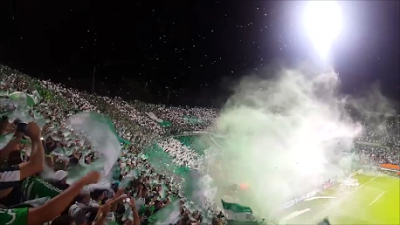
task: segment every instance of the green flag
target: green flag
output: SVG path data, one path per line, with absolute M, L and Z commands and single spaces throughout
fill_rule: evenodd
M 14 92 L 8 95 L 9 99 L 10 99 L 20 104 L 20 106 L 33 106 L 38 102 L 36 98 L 32 95 L 26 94 L 28 93 L 20 92 Z
M 107 124 L 112 132 L 118 139 L 119 142 L 125 145 L 125 144 L 130 146 L 131 142 L 123 138 L 118 136 L 117 130 L 112 120 L 109 118 L 103 115 L 96 113 L 91 113 L 91 116 L 95 118 L 97 119 L 95 120 L 101 121 L 103 123 Z
M 158 211 L 154 214 L 148 218 L 149 223 L 158 225 L 165 224 L 174 224 L 178 222 L 180 218 L 180 208 L 179 201 L 175 201 L 175 202 L 170 203 L 166 206 Z
M 225 217 L 227 220 L 240 221 L 254 221 L 255 219 L 253 215 L 252 216 L 252 211 L 250 207 L 245 206 L 235 203 L 230 203 L 226 202 L 221 199 L 222 205 L 225 213 Z

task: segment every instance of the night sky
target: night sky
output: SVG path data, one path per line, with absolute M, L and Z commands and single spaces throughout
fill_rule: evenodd
M 313 53 L 311 45 L 299 23 L 301 9 L 304 3 L 299 1 L 203 1 L 78 1 L 2 0 L 0 4 L 0 62 L 22 71 L 32 76 L 56 81 L 75 88 L 91 91 L 94 67 L 96 67 L 94 91 L 101 95 L 121 96 L 129 101 L 135 99 L 157 103 L 182 104 L 208 106 L 212 105 L 219 106 L 229 95 L 229 81 L 238 79 L 243 75 L 261 72 L 267 66 L 273 69 L 276 64 L 294 65 L 300 62 L 313 60 Z M 340 1 L 345 17 L 345 30 L 333 48 L 334 67 L 343 81 L 343 92 L 352 94 L 378 79 L 384 88 L 384 94 L 392 98 L 399 99 L 400 25 L 399 13 L 400 9 L 399 1 Z

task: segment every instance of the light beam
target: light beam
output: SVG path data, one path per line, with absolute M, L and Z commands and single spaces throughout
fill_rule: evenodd
M 339 35 L 341 31 L 342 27 L 342 14 L 341 9 L 338 3 L 334 1 L 311 1 L 307 3 L 304 14 L 304 27 L 315 48 L 319 55 L 323 60 L 327 60 L 329 56 L 332 45 L 334 41 Z

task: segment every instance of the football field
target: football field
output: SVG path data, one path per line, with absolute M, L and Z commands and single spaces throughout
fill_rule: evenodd
M 339 224 L 352 224 L 375 225 L 400 224 L 400 199 L 400 179 L 387 176 L 377 176 L 357 175 L 353 177 L 361 184 L 357 188 L 341 191 L 335 186 L 320 193 L 316 196 L 305 201 L 297 204 L 290 208 L 285 210 L 285 217 L 280 220 L 280 224 L 316 224 L 321 221 L 325 217 L 329 219 L 332 225 Z
M 400 179 L 397 177 L 391 177 L 383 174 L 378 176 L 367 174 L 359 174 L 352 177 L 358 180 L 359 186 L 341 190 L 338 185 L 319 193 L 315 196 L 282 211 L 267 214 L 260 218 L 270 218 L 271 224 L 288 224 L 295 225 L 310 224 L 315 225 L 324 218 L 328 218 L 332 225 L 352 224 L 357 225 L 379 225 L 400 224 Z M 180 145 L 179 149 L 186 151 L 190 148 L 192 155 L 197 154 L 196 158 L 200 158 L 211 145 L 217 148 L 222 148 L 222 144 L 225 140 L 212 135 L 199 139 L 195 134 L 188 136 L 179 136 L 173 137 L 175 141 L 168 141 L 160 140 L 156 143 L 154 143 L 147 153 L 153 154 L 147 158 L 154 168 L 158 169 L 163 172 L 170 171 L 180 176 L 176 171 L 179 171 L 165 166 L 166 165 L 174 165 L 174 160 L 164 149 L 173 144 L 175 148 Z M 243 204 L 247 205 L 246 200 L 251 201 L 252 198 L 245 194 L 244 197 L 235 196 L 239 199 L 243 200 Z

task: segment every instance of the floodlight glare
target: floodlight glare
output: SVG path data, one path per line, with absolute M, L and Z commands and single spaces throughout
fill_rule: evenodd
M 327 1 L 321 0 L 319 1 L 311 1 L 307 3 L 304 15 L 304 27 L 316 50 L 321 57 L 321 58 L 326 59 L 329 55 L 333 41 L 339 36 L 342 26 L 342 14 L 341 9 L 338 3 L 334 1 Z

